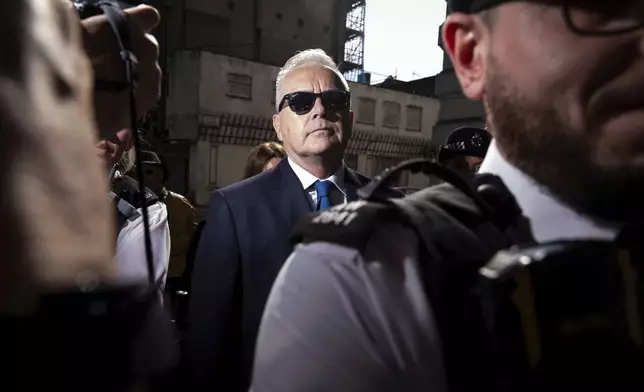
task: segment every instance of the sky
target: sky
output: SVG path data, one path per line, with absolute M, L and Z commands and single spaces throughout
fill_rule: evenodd
M 365 35 L 365 71 L 372 73 L 372 83 L 377 83 L 385 79 L 387 75 L 397 76 L 399 80 L 407 81 L 434 75 L 442 71 L 443 53 L 438 44 L 439 27 L 445 19 L 446 5 L 446 0 L 366 0 Z

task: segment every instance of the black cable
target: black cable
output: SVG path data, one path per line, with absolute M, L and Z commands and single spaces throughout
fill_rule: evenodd
M 136 92 L 135 85 L 131 84 L 129 92 L 130 98 L 131 124 L 131 132 L 134 133 L 134 141 L 136 170 L 139 187 L 139 193 L 143 203 L 141 208 L 144 227 L 144 241 L 149 284 L 154 285 L 156 280 L 154 268 L 149 219 L 149 213 L 147 203 L 145 199 L 146 190 L 144 180 L 144 174 L 141 153 L 141 138 L 137 130 L 136 107 Z M 132 65 L 130 61 L 126 61 L 127 67 L 131 69 Z
M 81 16 L 85 13 L 85 17 L 99 14 L 102 10 L 113 30 L 118 44 L 126 75 L 126 82 L 124 86 L 129 89 L 130 130 L 134 136 L 135 161 L 139 190 L 139 195 L 142 204 L 141 208 L 144 228 L 144 243 L 149 284 L 155 287 L 157 283 L 154 268 L 153 255 L 149 222 L 149 213 L 145 196 L 146 192 L 141 154 L 141 139 L 137 129 L 136 91 L 137 85 L 136 74 L 137 60 L 132 50 L 127 17 L 116 0 L 86 0 L 75 4 Z
M 442 166 L 431 160 L 420 158 L 405 161 L 393 167 L 386 170 L 382 174 L 375 177 L 373 181 L 366 186 L 358 190 L 358 195 L 365 200 L 372 200 L 378 196 L 379 191 L 390 186 L 390 185 L 398 176 L 401 171 L 408 170 L 414 173 L 422 172 L 427 175 L 435 175 L 452 185 L 463 193 L 471 198 L 485 216 L 492 217 L 493 213 L 489 205 L 470 187 L 469 183 L 453 171 Z

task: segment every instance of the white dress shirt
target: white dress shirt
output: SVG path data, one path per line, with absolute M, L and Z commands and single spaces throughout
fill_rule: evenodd
M 377 227 L 369 243 L 361 251 L 335 244 L 320 242 L 298 245 L 283 267 L 274 284 L 265 309 L 257 342 L 252 392 L 324 392 L 328 391 L 413 392 L 442 392 L 446 390 L 440 342 L 431 305 L 424 291 L 418 264 L 418 238 L 413 230 L 400 224 L 392 223 Z M 585 238 L 608 239 L 616 237 L 616 228 L 599 227 L 591 220 L 576 213 L 543 190 L 533 181 L 506 161 L 493 142 L 481 170 L 500 176 L 513 194 L 531 222 L 536 239 L 542 241 L 567 238 Z
M 345 183 L 345 167 L 343 163 L 338 171 L 331 176 L 325 179 L 320 179 L 316 177 L 297 164 L 289 156 L 288 162 L 294 172 L 302 184 L 303 189 L 307 192 L 314 209 L 317 204 L 317 193 L 314 187 L 315 182 L 320 181 L 329 181 L 335 185 L 335 187 L 331 187 L 329 196 L 333 205 L 337 205 L 346 203 L 348 199 L 347 199 Z
M 543 242 L 555 240 L 572 240 L 581 239 L 614 240 L 618 234 L 619 228 L 602 226 L 588 217 L 580 214 L 551 195 L 544 187 L 539 185 L 530 177 L 506 161 L 499 151 L 495 141 L 492 141 L 485 159 L 478 173 L 490 173 L 499 176 L 510 191 L 515 197 L 525 216 L 529 218 L 533 235 L 537 242 Z
M 140 283 L 148 281 L 148 273 L 145 249 L 143 217 L 139 208 L 139 216 L 132 220 L 128 220 L 118 234 L 117 239 L 115 258 L 117 264 L 119 280 L 124 283 Z M 167 208 L 163 203 L 156 203 L 148 207 L 151 241 L 155 276 L 155 280 L 162 280 L 164 287 L 170 256 L 170 237 Z

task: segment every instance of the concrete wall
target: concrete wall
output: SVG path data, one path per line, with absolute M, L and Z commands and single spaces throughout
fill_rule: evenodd
M 385 133 L 392 133 L 407 136 L 420 137 L 428 140 L 432 138 L 433 127 L 436 123 L 440 107 L 440 103 L 434 99 L 362 84 L 349 82 L 350 86 L 352 98 L 352 109 L 356 120 L 354 128 L 360 130 L 375 131 Z M 394 102 L 399 104 L 401 109 L 400 121 L 397 127 L 384 125 L 384 121 L 385 109 L 384 108 L 385 102 Z M 360 122 L 361 114 L 360 98 L 370 98 L 375 100 L 375 121 L 372 123 Z M 406 125 L 409 106 L 422 108 L 421 127 L 419 131 L 407 129 Z
M 205 114 L 225 112 L 231 113 L 250 114 L 257 116 L 270 117 L 275 113 L 274 94 L 274 88 L 279 68 L 272 66 L 235 58 L 203 52 L 201 56 L 201 70 L 200 74 L 201 80 L 201 88 L 199 96 L 199 108 L 201 113 Z M 251 95 L 250 99 L 230 96 L 228 92 L 228 76 L 232 73 L 251 77 Z
M 200 87 L 201 53 L 197 52 L 181 51 L 174 54 L 170 59 L 168 63 L 168 96 L 166 100 L 166 127 L 169 132 L 169 139 L 181 139 L 196 140 L 198 132 L 198 120 L 200 104 Z
M 347 0 L 327 0 L 323 1 L 309 0 L 153 0 L 154 5 L 162 9 L 168 20 L 167 40 L 169 52 L 188 49 L 206 51 L 276 65 L 282 64 L 298 50 L 320 47 L 337 60 L 342 60 L 344 36 L 344 14 L 342 10 L 347 5 Z
M 338 24 L 335 13 L 337 0 L 318 1 L 314 0 L 262 0 L 261 5 L 261 14 L 259 22 L 261 33 L 260 41 L 261 45 L 260 61 L 267 64 L 281 65 L 290 57 L 298 51 L 310 48 L 322 48 L 338 61 L 342 60 L 338 56 L 335 39 L 332 30 L 333 26 Z

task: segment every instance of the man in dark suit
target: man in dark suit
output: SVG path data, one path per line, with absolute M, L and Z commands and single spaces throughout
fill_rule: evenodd
M 191 382 L 198 391 L 246 391 L 249 384 L 256 338 L 264 307 L 272 285 L 281 267 L 292 251 L 290 236 L 297 221 L 314 211 L 357 199 L 356 190 L 368 182 L 367 178 L 346 167 L 343 162 L 343 155 L 352 131 L 352 116 L 348 84 L 330 57 L 321 50 L 309 50 L 300 53 L 289 60 L 279 73 L 277 81 L 277 113 L 273 118 L 275 130 L 288 155 L 273 169 L 213 193 L 206 225 L 198 248 L 192 281 L 186 353 L 190 368 Z

